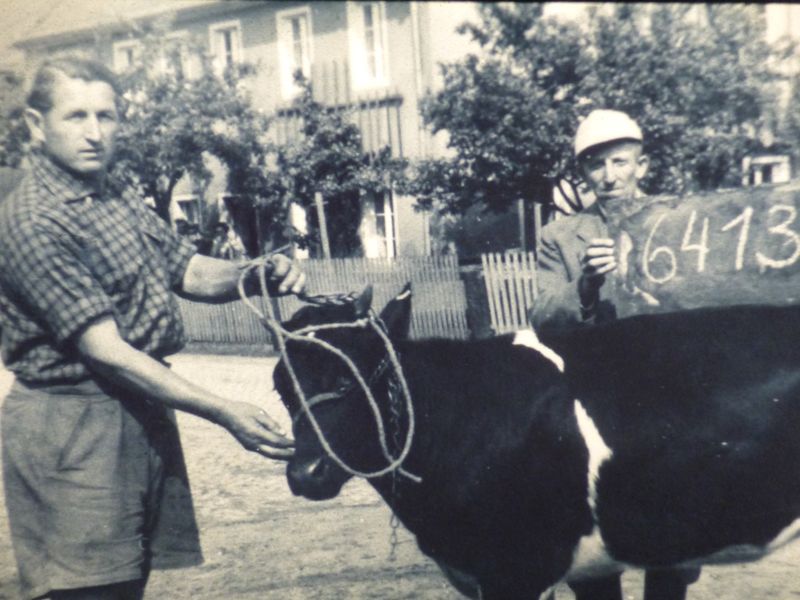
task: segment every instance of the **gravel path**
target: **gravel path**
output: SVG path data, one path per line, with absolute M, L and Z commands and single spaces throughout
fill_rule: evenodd
M 206 561 L 198 568 L 153 573 L 145 599 L 208 600 L 272 600 L 407 599 L 456 600 L 461 597 L 446 584 L 433 563 L 419 552 L 411 535 L 401 529 L 395 561 L 389 561 L 390 513 L 364 481 L 351 481 L 338 498 L 318 504 L 293 497 L 286 485 L 283 466 L 244 451 L 225 431 L 196 417 L 181 414 L 179 418 Z M 699 582 L 690 588 L 690 600 L 788 600 L 800 598 L 800 543 L 758 563 L 705 569 Z M 174 370 L 227 397 L 250 400 L 262 405 L 288 428 L 288 419 L 271 385 L 274 359 L 182 354 L 173 357 Z M 4 505 L 0 507 L 0 598 L 15 598 L 16 574 L 8 536 Z M 632 572 L 623 578 L 627 600 L 641 600 L 642 576 Z M 0 368 L 0 396 L 4 396 L 12 378 Z M 572 594 L 562 586 L 557 591 L 557 600 L 571 600 Z

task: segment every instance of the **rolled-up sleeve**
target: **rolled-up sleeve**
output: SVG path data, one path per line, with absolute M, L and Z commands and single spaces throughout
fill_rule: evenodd
M 151 232 L 157 237 L 168 275 L 170 286 L 174 289 L 181 285 L 190 260 L 197 252 L 196 247 L 189 240 L 173 231 L 171 227 L 151 210 L 147 209 L 143 211 L 145 230 Z
M 3 258 L 2 280 L 4 285 L 39 323 L 44 323 L 58 341 L 63 343 L 101 316 L 114 313 L 112 302 L 82 260 L 83 251 L 79 242 L 59 227 L 44 219 L 24 224 L 9 238 L 4 239 L 0 245 Z

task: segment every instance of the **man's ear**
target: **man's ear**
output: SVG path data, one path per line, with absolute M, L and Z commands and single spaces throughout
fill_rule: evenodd
M 32 145 L 36 146 L 40 146 L 45 142 L 44 125 L 44 115 L 36 109 L 30 108 L 26 108 L 23 114 L 24 119 L 31 136 Z
M 642 154 L 637 160 L 635 175 L 636 180 L 638 181 L 644 178 L 649 168 L 650 160 L 648 155 Z

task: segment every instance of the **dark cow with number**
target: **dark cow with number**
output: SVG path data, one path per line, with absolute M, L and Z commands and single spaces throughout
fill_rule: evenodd
M 469 594 L 475 581 L 484 599 L 538 598 L 560 580 L 570 582 L 579 598 L 595 599 L 618 595 L 618 574 L 628 567 L 646 568 L 648 573 L 675 574 L 668 568 L 753 560 L 797 537 L 800 512 L 800 307 L 736 307 L 642 316 L 551 335 L 545 348 L 531 331 L 479 341 L 408 340 L 410 293 L 392 299 L 380 315 L 396 348 L 413 400 L 415 430 L 411 449 L 401 469 L 422 479 L 419 483 L 397 471 L 369 480 L 427 554 L 437 561 L 459 590 Z M 376 421 L 350 370 L 338 358 L 312 344 L 290 341 L 287 352 L 307 398 L 325 394 L 332 398 L 311 409 L 330 448 L 352 469 L 377 470 L 387 465 L 378 441 Z M 297 452 L 286 468 L 291 491 L 315 501 L 335 497 L 350 477 L 321 447 L 281 361 L 275 372 L 275 384 L 293 418 Z M 380 370 L 388 351 L 374 330 L 323 330 L 314 335 L 347 352 L 367 380 L 380 408 L 388 439 L 403 440 L 409 425 L 406 409 L 399 414 L 391 368 Z M 369 293 L 347 307 L 304 307 L 285 325 L 290 331 L 316 323 L 350 322 L 369 313 Z M 670 595 L 668 584 L 649 596 Z

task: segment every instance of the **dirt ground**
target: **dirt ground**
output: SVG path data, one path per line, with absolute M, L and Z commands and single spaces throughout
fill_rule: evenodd
M 179 421 L 184 443 L 206 562 L 197 568 L 153 573 L 145 599 L 250 600 L 418 599 L 455 600 L 460 597 L 439 574 L 436 566 L 419 552 L 411 535 L 401 529 L 395 559 L 390 561 L 390 513 L 365 481 L 350 482 L 337 500 L 315 503 L 293 497 L 286 485 L 283 466 L 246 452 L 223 430 L 190 415 L 181 415 Z M 700 580 L 690 588 L 690 600 L 788 600 L 800 597 L 800 543 L 754 564 L 705 568 Z M 227 397 L 246 399 L 262 404 L 289 427 L 283 408 L 272 389 L 271 373 L 276 360 L 267 358 L 181 354 L 173 358 L 175 370 Z M 0 509 L 0 598 L 16 599 L 16 571 L 9 541 L 4 505 Z M 630 572 L 622 579 L 627 600 L 641 600 L 642 575 Z M 12 378 L 0 368 L 0 396 L 4 396 Z M 569 600 L 573 597 L 565 586 L 557 590 L 557 600 Z

